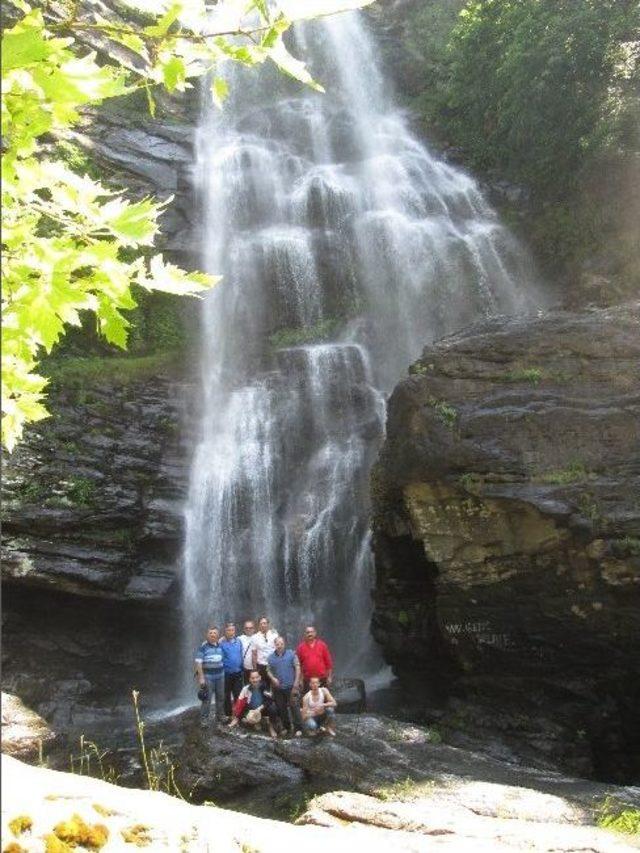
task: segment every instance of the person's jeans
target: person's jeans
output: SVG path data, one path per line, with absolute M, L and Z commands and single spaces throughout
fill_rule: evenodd
M 323 714 L 312 717 L 308 717 L 304 722 L 305 727 L 307 731 L 312 732 L 317 730 L 319 726 L 322 726 L 334 721 L 335 713 L 334 708 L 326 708 Z
M 224 680 L 225 697 L 224 706 L 226 716 L 231 717 L 233 704 L 238 698 L 243 685 L 243 675 L 241 671 L 237 673 L 225 673 Z
M 223 713 L 224 701 L 224 675 L 214 676 L 205 673 L 205 677 L 208 687 L 208 699 L 201 702 L 201 710 L 200 708 L 201 721 L 206 723 L 209 719 L 211 705 L 214 701 L 214 717 L 218 723 Z
M 288 731 L 301 730 L 301 716 L 299 706 L 299 695 L 297 692 L 292 695 L 293 687 L 273 687 L 273 697 L 278 714 L 284 728 Z

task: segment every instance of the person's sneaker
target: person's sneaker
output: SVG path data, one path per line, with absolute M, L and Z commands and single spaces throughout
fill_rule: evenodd
M 319 726 L 319 731 L 323 733 L 326 733 L 327 729 L 323 726 Z
M 200 725 L 201 728 L 204 729 L 208 728 L 209 724 L 208 720 L 201 720 Z

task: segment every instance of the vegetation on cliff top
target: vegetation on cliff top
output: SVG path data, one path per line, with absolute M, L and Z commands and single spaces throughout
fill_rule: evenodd
M 567 270 L 604 251 L 612 270 L 640 284 L 640 262 L 637 251 L 638 204 L 635 190 L 640 150 L 640 74 L 637 61 L 640 50 L 640 8 L 631 0 L 473 0 L 439 0 L 425 8 L 417 3 L 407 44 L 416 58 L 416 75 L 421 77 L 415 102 L 430 129 L 462 150 L 470 167 L 501 176 L 531 189 L 534 209 L 532 237 L 543 260 Z

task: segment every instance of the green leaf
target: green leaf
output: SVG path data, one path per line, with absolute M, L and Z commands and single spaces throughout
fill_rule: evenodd
M 184 61 L 177 56 L 173 56 L 167 62 L 162 65 L 163 80 L 165 86 L 169 92 L 173 92 L 177 88 L 182 87 L 186 78 L 186 69 Z
M 219 108 L 222 108 L 224 102 L 228 96 L 229 90 L 227 82 L 224 78 L 214 77 L 211 86 L 211 91 L 213 103 Z
M 289 20 L 281 15 L 267 31 L 261 41 L 261 46 L 267 49 L 270 49 L 276 46 L 279 38 L 291 25 Z
M 110 343 L 114 344 L 122 349 L 126 349 L 128 334 L 129 321 L 115 308 L 110 300 L 103 297 L 99 299 L 99 307 L 97 313 L 99 331 L 106 339 Z
M 157 220 L 161 207 L 153 202 L 148 198 L 136 203 L 131 203 L 120 197 L 109 202 L 101 208 L 101 213 L 104 224 L 113 235 L 119 238 L 122 243 L 127 246 L 144 245 L 152 245 L 154 237 L 158 230 Z
M 49 47 L 43 35 L 42 17 L 40 12 L 32 12 L 23 19 L 17 26 L 3 34 L 1 49 L 1 66 L 3 75 L 14 69 L 21 68 L 40 62 L 49 55 Z
M 155 37 L 164 36 L 175 22 L 183 11 L 184 7 L 184 3 L 180 2 L 174 2 L 167 10 L 158 21 L 156 25 L 148 26 L 143 31 L 150 36 Z
M 295 58 L 288 51 L 280 34 L 268 53 L 269 58 L 286 74 L 320 92 L 324 92 L 324 88 L 314 80 L 303 62 Z
M 173 264 L 164 262 L 161 255 L 156 255 L 150 259 L 149 270 L 149 276 L 140 283 L 147 289 L 182 295 L 194 295 L 209 289 L 219 281 L 222 277 L 209 275 L 199 272 L 192 272 L 188 273 Z

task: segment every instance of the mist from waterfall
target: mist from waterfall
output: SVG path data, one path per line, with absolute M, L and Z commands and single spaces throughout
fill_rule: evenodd
M 428 342 L 488 315 L 529 310 L 536 290 L 529 259 L 504 227 L 469 176 L 435 157 L 409 131 L 403 115 L 393 105 L 360 13 L 349 13 L 295 27 L 291 49 L 308 61 L 327 94 L 302 89 L 274 74 L 272 78 L 236 69 L 228 71 L 232 97 L 221 113 L 212 106 L 204 111 L 198 135 L 197 180 L 203 206 L 203 266 L 225 279 L 205 300 L 203 314 L 201 435 L 193 460 L 186 514 L 183 608 L 192 646 L 208 623 L 266 615 L 293 642 L 311 620 L 337 651 L 338 668 L 348 675 L 365 665 L 359 658 L 368 651 L 372 568 L 368 524 L 368 476 L 384 431 L 385 397 Z

